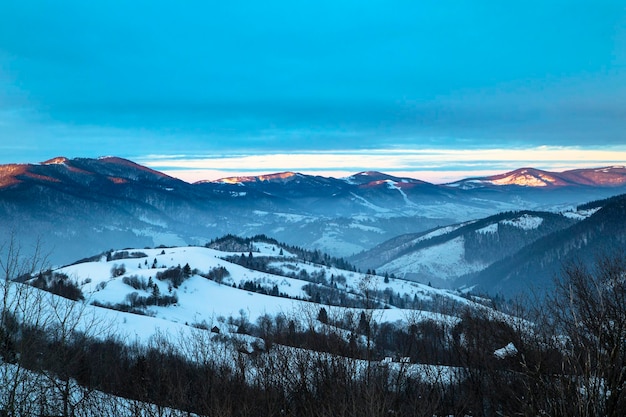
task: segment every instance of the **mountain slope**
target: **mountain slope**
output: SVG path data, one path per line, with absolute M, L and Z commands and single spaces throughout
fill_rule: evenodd
M 523 248 L 518 252 L 492 265 L 481 272 L 464 277 L 460 282 L 470 285 L 475 285 L 493 294 L 500 293 L 507 295 L 531 291 L 540 292 L 552 289 L 553 279 L 558 276 L 564 263 L 575 261 L 591 264 L 600 257 L 626 252 L 626 195 L 622 195 L 591 205 L 598 206 L 589 217 L 569 227 L 546 236 Z
M 351 257 L 350 261 L 362 268 L 371 268 L 405 278 L 447 287 L 454 286 L 457 278 L 466 274 L 483 270 L 492 264 L 516 252 L 525 246 L 544 236 L 568 227 L 577 221 L 575 218 L 553 213 L 525 211 L 503 213 L 483 219 L 435 229 L 425 233 L 403 235 L 388 241 L 368 251 Z

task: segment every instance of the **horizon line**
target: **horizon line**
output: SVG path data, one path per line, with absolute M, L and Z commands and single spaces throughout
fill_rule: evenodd
M 410 150 L 384 149 L 364 151 L 271 153 L 259 154 L 186 155 L 182 154 L 148 155 L 99 156 L 92 159 L 111 157 L 122 158 L 189 183 L 205 181 L 210 182 L 236 177 L 257 177 L 289 172 L 341 179 L 365 172 L 377 172 L 396 177 L 413 179 L 438 184 L 445 184 L 461 180 L 505 174 L 521 169 L 534 169 L 555 173 L 559 173 L 579 169 L 597 169 L 626 166 L 626 150 L 585 150 L 577 148 L 556 148 L 540 147 L 523 150 L 506 149 L 458 150 Z M 8 164 L 40 164 L 60 158 L 72 159 L 81 157 L 67 157 L 58 155 L 38 162 L 14 162 Z

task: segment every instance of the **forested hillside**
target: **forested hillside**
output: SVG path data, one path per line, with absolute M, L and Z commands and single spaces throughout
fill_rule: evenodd
M 566 213 L 558 213 L 526 211 L 500 213 L 486 218 L 439 228 L 423 233 L 402 235 L 386 242 L 373 249 L 348 258 L 360 268 L 369 268 L 420 282 L 451 288 L 464 284 L 457 279 L 468 273 L 482 271 L 490 265 L 511 255 L 528 245 L 543 237 L 567 228 L 579 221 L 582 216 L 572 212 Z
M 552 233 L 525 247 L 518 252 L 494 264 L 483 271 L 463 278 L 461 281 L 470 285 L 479 285 L 482 290 L 495 294 L 500 293 L 507 295 L 547 291 L 553 287 L 554 278 L 559 275 L 564 265 L 574 261 L 588 265 L 604 256 L 620 255 L 626 252 L 626 194 L 579 208 L 586 210 L 593 208 L 598 209 L 593 215 L 565 229 Z

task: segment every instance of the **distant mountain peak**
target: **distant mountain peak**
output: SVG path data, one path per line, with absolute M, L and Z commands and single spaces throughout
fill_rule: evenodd
M 350 184 L 376 186 L 386 184 L 426 184 L 426 182 L 411 178 L 401 178 L 378 171 L 363 171 L 343 179 Z
M 533 168 L 522 168 L 506 173 L 487 178 L 485 181 L 495 185 L 515 185 L 529 187 L 545 187 L 562 185 L 566 185 L 566 182 L 549 172 Z
M 572 186 L 585 186 L 610 187 L 626 185 L 626 168 L 622 166 L 611 166 L 598 168 L 578 169 L 561 172 L 551 172 L 529 167 L 521 168 L 502 174 L 461 180 L 447 185 L 453 187 L 458 187 L 464 189 L 499 186 L 516 186 L 537 188 L 539 187 L 548 188 Z
M 139 173 L 147 174 L 157 178 L 180 181 L 172 177 L 159 171 L 154 170 L 148 167 L 124 158 L 113 156 L 104 156 L 96 159 L 80 158 L 76 159 L 76 161 L 84 160 L 85 161 L 93 161 L 97 164 L 91 164 L 94 170 L 98 171 L 97 163 L 106 164 L 105 166 L 115 167 L 115 176 L 120 176 L 120 174 L 129 174 L 131 179 L 137 180 L 136 174 Z M 120 169 L 129 170 L 125 172 L 119 172 Z
M 392 177 L 392 176 L 379 171 L 363 171 L 355 174 L 347 178 L 355 179 L 358 178 L 363 178 L 368 180 L 387 179 Z
M 356 174 L 356 175 L 367 176 L 379 177 L 380 176 L 385 176 L 388 174 L 385 174 L 379 171 L 375 171 L 369 170 L 371 171 L 363 171 Z
M 133 162 L 129 160 L 117 157 L 105 157 L 96 159 L 90 158 L 77 158 L 69 159 L 63 156 L 59 156 L 36 164 L 13 164 L 0 166 L 0 189 L 21 184 L 36 183 L 40 185 L 46 183 L 54 183 L 61 184 L 67 187 L 75 187 L 79 184 L 87 184 L 99 177 L 104 178 L 116 184 L 124 184 L 130 182 L 152 181 L 177 183 L 182 181 Z
M 68 158 L 61 156 L 59 156 L 48 160 L 41 163 L 41 165 L 50 165 L 61 164 L 65 164 L 69 161 Z
M 96 160 L 103 162 L 116 165 L 119 165 L 156 173 L 163 175 L 165 175 L 161 173 L 153 170 L 145 166 L 136 163 L 130 160 L 124 158 L 113 156 L 103 156 L 105 157 L 100 157 Z
M 602 167 L 593 169 L 578 169 L 564 172 L 563 175 L 566 175 L 585 185 L 598 186 L 621 186 L 626 184 L 626 166 L 615 165 L 615 166 Z
M 26 172 L 28 168 L 28 164 L 8 164 L 6 165 L 0 165 L 0 188 L 6 187 L 22 182 L 16 176 L 22 175 Z
M 297 176 L 301 176 L 301 174 L 294 172 L 288 171 L 284 172 L 254 176 L 239 176 L 222 178 L 214 181 L 211 181 L 216 183 L 231 184 L 256 183 L 259 182 L 283 182 L 291 179 Z

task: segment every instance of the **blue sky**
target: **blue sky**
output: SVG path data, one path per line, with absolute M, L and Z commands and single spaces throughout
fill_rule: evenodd
M 248 173 L 288 170 L 335 174 L 366 169 L 400 172 L 432 180 L 483 172 L 497 172 L 529 165 L 552 170 L 626 163 L 626 7 L 622 1 L 390 1 L 133 1 L 55 1 L 3 0 L 0 4 L 0 163 L 41 161 L 60 155 L 71 157 L 121 156 L 191 179 Z

